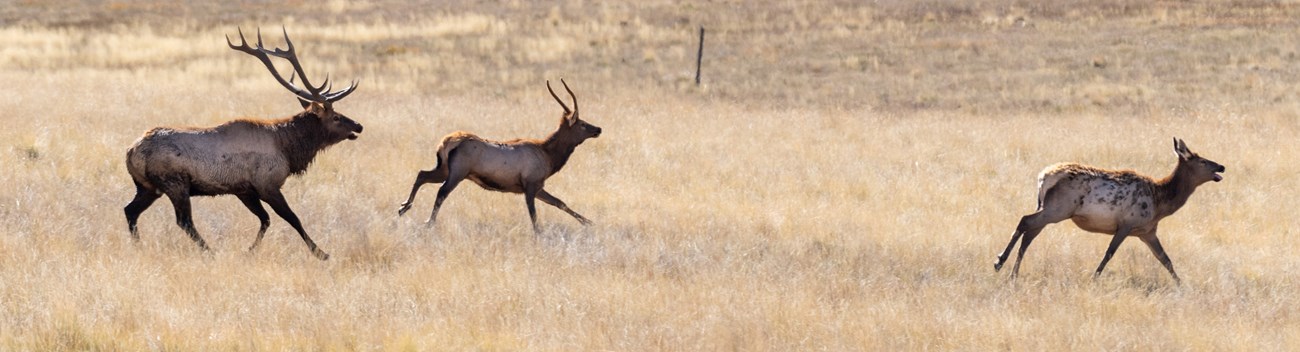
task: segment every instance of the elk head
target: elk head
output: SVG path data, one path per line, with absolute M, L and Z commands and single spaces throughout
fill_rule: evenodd
M 282 28 L 287 49 L 268 49 L 264 48 L 262 39 L 258 28 L 256 47 L 250 47 L 240 29 L 239 34 L 241 44 L 237 46 L 226 37 L 228 44 L 231 48 L 251 55 L 259 59 L 268 69 L 274 78 L 283 86 L 296 95 L 304 110 L 299 116 L 318 120 L 326 134 L 325 138 L 330 144 L 345 140 L 356 140 L 358 133 L 362 132 L 363 126 L 344 115 L 335 111 L 332 104 L 352 93 L 357 88 L 357 82 L 353 81 L 349 87 L 340 91 L 332 91 L 332 85 L 328 76 L 318 87 L 310 83 L 299 61 L 295 50 L 286 30 Z M 290 62 L 294 70 L 289 80 L 285 81 L 270 60 L 270 56 L 282 58 Z M 302 77 L 304 87 L 300 88 L 294 82 L 295 77 Z
M 1182 140 L 1174 137 L 1174 150 L 1179 159 L 1176 173 L 1180 173 L 1189 177 L 1192 184 L 1196 186 L 1209 181 L 1220 182 L 1223 178 L 1218 173 L 1224 172 L 1226 168 L 1220 164 L 1211 160 L 1202 157 L 1195 153 L 1190 151 Z
M 357 133 L 362 132 L 363 126 L 345 115 L 334 110 L 331 102 L 317 102 L 309 101 L 299 98 L 299 102 L 304 109 L 303 115 L 308 118 L 313 118 L 318 119 L 326 132 L 326 140 L 332 143 L 336 143 L 345 139 L 350 140 L 354 140 L 358 138 Z
M 582 120 L 579 115 L 579 109 L 576 97 L 565 81 L 561 79 L 565 89 L 572 98 L 573 106 L 573 111 L 561 100 L 551 87 L 548 80 L 546 83 L 549 92 L 564 110 L 560 126 L 555 135 L 559 139 L 572 142 L 575 146 L 590 138 L 597 138 L 601 133 L 601 128 Z

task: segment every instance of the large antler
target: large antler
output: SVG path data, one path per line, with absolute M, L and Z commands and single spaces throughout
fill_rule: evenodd
M 324 103 L 337 101 L 349 95 L 357 86 L 357 82 L 353 81 L 351 85 L 344 90 L 336 92 L 329 92 L 332 87 L 327 73 L 325 81 L 319 86 L 313 86 L 309 81 L 298 59 L 294 47 L 287 34 L 287 30 L 283 28 L 287 49 L 283 50 L 278 48 L 268 49 L 264 48 L 259 28 L 257 32 L 257 42 L 255 48 L 249 46 L 240 28 L 238 30 L 241 43 L 238 47 L 226 36 L 228 44 L 231 48 L 251 55 L 259 59 L 268 69 L 276 80 L 283 86 L 301 98 L 310 101 Z M 291 80 L 287 82 L 278 72 L 268 56 L 274 56 L 289 60 L 297 76 L 302 78 L 305 90 L 294 85 Z

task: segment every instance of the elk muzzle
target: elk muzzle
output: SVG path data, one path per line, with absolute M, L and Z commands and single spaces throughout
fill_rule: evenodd
M 358 134 L 362 132 L 363 128 L 362 124 L 357 123 L 353 123 L 356 125 L 354 131 L 348 135 L 347 139 L 350 140 L 355 140 L 358 138 Z

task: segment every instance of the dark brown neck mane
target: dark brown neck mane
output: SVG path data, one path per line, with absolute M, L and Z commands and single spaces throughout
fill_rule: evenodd
M 1171 215 L 1183 206 L 1197 187 L 1186 173 L 1184 162 L 1180 160 L 1173 173 L 1166 177 L 1156 182 L 1156 191 L 1155 198 L 1157 213 L 1158 217 L 1162 218 Z
M 561 128 L 547 138 L 540 144 L 550 163 L 551 169 L 551 175 L 559 172 L 565 165 L 578 145 L 581 144 L 582 140 L 573 140 L 576 139 L 563 133 L 565 127 L 561 125 Z
M 328 133 L 317 116 L 305 111 L 291 117 L 266 126 L 274 133 L 280 151 L 289 162 L 289 172 L 294 175 L 303 173 L 311 163 L 318 152 L 338 142 L 327 140 Z

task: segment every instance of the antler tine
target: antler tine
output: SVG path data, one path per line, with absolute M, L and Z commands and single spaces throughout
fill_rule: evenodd
M 315 88 L 319 91 L 323 88 L 321 95 L 326 102 L 333 102 L 341 99 L 351 93 L 357 86 L 358 82 L 354 80 L 349 87 L 342 91 L 333 91 L 333 82 L 331 79 L 330 73 L 327 72 L 324 80 L 319 87 Z
M 359 82 L 354 80 L 349 87 L 342 91 L 331 93 L 326 93 L 326 102 L 334 102 L 340 100 L 353 92 L 356 88 Z
M 561 81 L 565 89 L 572 98 L 573 106 L 573 114 L 576 118 L 579 110 L 576 96 L 564 80 L 562 77 Z
M 291 41 L 287 33 L 287 28 L 283 26 L 282 27 L 282 32 L 285 39 L 287 49 L 285 50 L 289 52 L 294 52 L 294 46 Z
M 242 29 L 236 29 L 238 30 L 241 41 L 241 46 L 247 46 L 247 43 L 242 33 Z M 225 37 L 227 41 L 229 47 L 233 49 L 239 50 L 239 47 L 236 47 L 230 39 L 228 35 L 228 33 Z
M 301 65 L 296 54 L 296 51 L 288 34 L 286 28 L 282 26 L 282 32 L 286 43 L 287 49 L 283 50 L 275 49 L 274 54 L 289 61 L 291 65 L 298 75 L 303 77 L 304 88 L 312 94 L 313 98 L 308 100 L 319 101 L 324 101 L 324 97 L 321 93 L 325 85 L 323 84 L 319 86 L 312 85 L 309 81 L 305 71 Z
M 564 110 L 566 114 L 573 112 L 569 108 L 558 96 L 553 90 L 550 84 L 548 79 L 546 83 L 548 90 L 554 99 L 561 105 Z
M 307 100 L 317 100 L 314 94 L 299 88 L 284 79 L 275 68 L 268 55 L 273 55 L 280 56 L 278 53 L 269 51 L 265 49 L 260 38 L 260 27 L 257 33 L 259 38 L 256 48 L 250 47 L 246 38 L 242 32 L 242 28 L 237 28 L 241 42 L 241 44 L 237 46 L 226 36 L 228 44 L 232 49 L 246 53 L 259 59 L 270 72 L 275 79 L 284 87 L 298 96 Z M 296 73 L 301 76 L 301 71 Z M 304 84 L 307 80 L 304 76 Z

